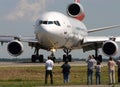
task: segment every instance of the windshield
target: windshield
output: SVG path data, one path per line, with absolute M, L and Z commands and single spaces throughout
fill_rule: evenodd
M 59 21 L 44 21 L 40 20 L 39 23 L 39 25 L 44 24 L 48 25 L 53 24 L 54 24 L 58 26 L 60 26 L 60 25 Z

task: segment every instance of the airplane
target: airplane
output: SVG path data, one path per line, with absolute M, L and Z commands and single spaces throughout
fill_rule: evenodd
M 66 53 L 63 56 L 63 61 L 69 60 L 70 62 L 72 59 L 72 55 L 69 53 L 73 50 L 78 49 L 83 49 L 83 53 L 84 52 L 92 50 L 95 50 L 95 56 L 97 59 L 98 55 L 98 49 L 101 48 L 102 48 L 103 53 L 108 56 L 114 56 L 118 51 L 118 46 L 116 42 L 118 42 L 120 41 L 120 37 L 106 36 L 89 36 L 88 34 L 93 32 L 110 29 L 120 27 L 120 25 L 116 25 L 105 27 L 94 29 L 87 30 L 85 24 L 81 21 L 84 20 L 85 16 L 84 8 L 83 7 L 79 0 L 74 0 L 74 2 L 69 4 L 67 8 L 67 16 L 59 12 L 52 11 L 43 13 L 40 18 L 37 19 L 35 23 L 34 28 L 35 37 L 19 36 L 12 36 L 2 35 L 0 36 L 0 40 L 1 44 L 6 43 L 8 43 L 7 48 L 8 53 L 11 55 L 16 57 L 17 56 L 21 55 L 24 49 L 23 50 L 23 46 L 22 42 L 27 42 L 29 46 L 35 48 L 34 54 L 31 56 L 31 60 L 32 62 L 36 62 L 36 60 L 40 60 L 38 61 L 43 62 L 44 58 L 44 56 L 39 54 L 39 50 L 42 49 L 49 51 L 51 51 L 52 54 L 50 55 L 54 56 L 54 51 L 56 51 L 58 49 L 64 49 L 62 50 Z

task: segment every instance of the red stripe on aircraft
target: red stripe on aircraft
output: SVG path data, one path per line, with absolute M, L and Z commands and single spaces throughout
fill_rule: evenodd
M 75 0 L 75 2 L 80 3 L 80 0 Z

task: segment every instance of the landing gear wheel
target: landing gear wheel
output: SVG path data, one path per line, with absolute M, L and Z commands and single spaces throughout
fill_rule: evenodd
M 44 62 L 44 58 L 43 55 L 39 55 L 38 59 L 40 63 L 43 63 Z
M 95 43 L 95 54 L 94 59 L 95 57 L 96 61 L 101 63 L 102 61 L 102 55 L 98 55 L 98 45 L 99 44 Z
M 39 48 L 40 50 L 39 45 L 38 47 L 36 43 L 34 54 L 33 56 L 32 54 L 31 61 L 35 63 L 37 59 L 38 60 L 39 60 L 40 63 L 43 63 L 44 62 L 44 58 L 43 55 L 39 55 Z
M 70 55 L 67 56 L 65 53 L 63 56 L 63 61 L 65 62 L 66 61 L 71 62 L 72 60 L 72 56 Z
M 68 53 L 72 52 L 71 51 L 71 49 L 68 49 L 66 48 L 62 50 L 67 54 L 65 54 L 63 56 L 63 61 L 65 62 L 66 61 L 71 62 L 72 60 L 72 55 Z
M 66 55 L 64 53 L 63 58 L 63 62 L 67 61 L 66 60 Z
M 36 55 L 32 55 L 31 60 L 34 64 L 36 61 Z
M 34 64 L 36 61 L 37 60 L 39 60 L 40 63 L 43 63 L 44 62 L 44 58 L 43 55 L 37 55 L 39 56 L 35 55 L 32 55 L 31 60 Z
M 68 54 L 69 62 L 73 61 L 72 60 L 72 55 L 70 54 L 69 56 Z

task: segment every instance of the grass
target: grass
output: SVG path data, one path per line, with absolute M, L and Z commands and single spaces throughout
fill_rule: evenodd
M 32 67 L 0 67 L 0 87 L 26 87 L 41 86 L 45 86 L 44 81 L 45 75 L 45 71 L 44 66 L 36 66 Z M 87 81 L 87 76 L 86 72 L 87 68 L 86 66 L 72 66 L 71 70 L 70 79 L 70 83 L 66 85 L 86 85 Z M 53 73 L 54 77 L 54 85 L 64 85 L 63 83 L 63 79 L 60 66 L 55 66 L 54 69 Z M 105 84 L 107 85 L 109 81 L 108 76 L 108 70 L 106 65 L 104 68 L 103 66 L 101 80 L 101 84 L 105 85 Z M 117 68 L 116 70 L 116 83 L 117 81 Z M 48 86 L 51 84 L 49 83 L 48 83 L 47 87 Z M 95 77 L 94 79 L 94 85 L 95 83 Z M 51 79 L 47 79 L 49 80 Z M 49 81 L 47 82 L 51 82 Z

